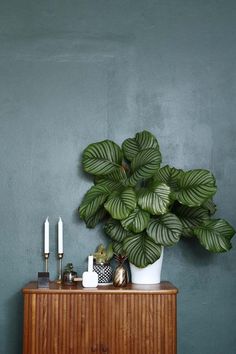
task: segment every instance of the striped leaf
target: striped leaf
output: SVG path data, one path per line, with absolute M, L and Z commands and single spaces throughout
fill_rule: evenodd
M 97 184 L 97 181 L 95 181 L 95 185 L 98 186 L 103 186 L 110 190 L 110 193 L 115 190 L 120 190 L 123 186 L 124 185 L 120 182 L 115 182 L 111 180 L 104 178 L 102 178 L 102 180 L 101 178 Z
M 168 165 L 166 165 L 158 170 L 153 179 L 164 183 L 168 185 L 171 189 L 171 191 L 175 191 L 178 190 L 178 181 L 182 174 L 183 174 L 183 170 L 177 169 Z
M 151 238 L 144 232 L 142 233 L 133 235 L 126 238 L 123 243 L 123 248 L 125 252 L 128 257 L 129 261 L 138 267 L 143 268 L 150 264 L 154 263 L 158 259 L 160 258 L 161 252 L 161 246 L 155 243 L 155 241 Z
M 210 220 L 206 221 L 200 226 L 194 229 L 194 233 L 200 242 L 203 247 L 209 251 L 214 253 L 218 253 L 225 252 L 231 249 L 232 246 L 230 241 L 235 233 L 235 231 L 231 225 L 226 221 L 222 219 L 216 220 Z
M 132 161 L 135 156 L 136 156 L 138 152 L 142 151 L 142 150 L 151 148 L 154 149 L 159 150 L 159 145 L 156 138 L 150 132 L 146 131 L 142 131 L 142 132 L 137 133 L 134 138 L 130 138 L 124 141 L 122 145 L 122 149 L 124 153 L 125 158 L 130 161 Z
M 129 179 L 129 183 L 134 186 L 138 181 L 142 179 L 146 179 L 151 177 L 156 173 L 160 166 L 161 160 L 161 155 L 159 151 L 159 150 L 154 149 L 151 148 L 140 151 L 137 154 L 134 158 L 131 163 L 131 169 L 132 173 Z
M 124 255 L 125 253 L 123 249 L 123 243 L 117 242 L 118 241 L 113 241 L 112 246 L 114 255 Z
M 193 235 L 193 228 L 194 228 L 202 224 L 202 222 L 209 219 L 209 214 L 208 210 L 202 207 L 190 207 L 183 205 L 179 204 L 175 204 L 174 208 L 172 210 L 177 216 L 181 222 L 183 226 L 183 231 L 182 235 L 186 237 L 192 237 Z
M 100 142 L 91 144 L 84 150 L 82 160 L 83 166 L 85 171 L 91 174 L 98 175 L 107 175 L 113 172 L 117 169 L 119 169 L 122 162 L 123 153 L 119 146 L 110 140 L 105 140 Z
M 85 217 L 84 220 L 86 224 L 87 228 L 93 228 L 108 215 L 107 211 L 102 207 L 99 209 L 98 209 L 96 213 L 88 217 Z
M 150 219 L 150 214 L 147 212 L 138 207 L 134 209 L 127 218 L 122 220 L 121 223 L 124 228 L 135 233 L 139 233 L 143 231 L 147 226 L 148 223 Z
M 100 185 L 93 186 L 89 189 L 85 195 L 79 208 L 79 213 L 81 218 L 85 220 L 89 218 L 94 215 L 103 204 L 106 200 L 111 192 L 111 189 L 110 189 L 106 186 L 104 184 L 100 184 Z
M 206 209 L 208 211 L 209 215 L 214 215 L 217 210 L 217 206 L 216 205 L 213 201 L 212 199 L 210 199 L 206 200 L 204 203 L 203 201 L 202 207 Z
M 148 212 L 153 215 L 157 215 L 167 213 L 170 202 L 170 187 L 163 183 L 155 182 L 154 182 L 147 188 L 141 190 L 139 194 L 138 201 L 138 205 L 144 210 Z
M 105 182 L 107 184 L 113 186 L 114 182 L 118 184 L 118 186 L 120 186 L 127 180 L 127 176 L 125 170 L 121 165 L 120 167 L 110 174 L 109 174 L 105 176 L 96 176 L 95 178 L 95 182 L 96 184 Z M 111 187 L 115 189 L 119 187 Z
M 164 246 L 171 246 L 178 242 L 181 236 L 182 232 L 182 225 L 180 221 L 177 216 L 171 213 L 166 213 L 168 214 L 163 215 L 156 219 L 151 219 L 148 225 L 147 229 L 147 233 L 155 242 Z
M 123 228 L 120 222 L 116 220 L 112 220 L 111 218 L 104 226 L 104 230 L 107 235 L 113 240 L 118 242 L 122 242 L 129 234 L 130 236 L 130 232 L 129 232 Z
M 136 194 L 133 188 L 132 187 L 128 187 L 124 189 L 122 190 L 124 191 L 114 191 L 108 198 L 104 206 L 105 208 L 110 214 L 114 219 L 121 220 L 127 217 L 135 208 L 137 203 L 137 199 Z
M 187 172 L 184 172 L 179 181 L 179 190 L 173 193 L 176 199 L 182 204 L 192 207 L 199 206 L 205 201 L 214 195 L 216 191 L 215 177 L 209 172 L 210 171 L 198 169 L 196 170 L 191 170 Z

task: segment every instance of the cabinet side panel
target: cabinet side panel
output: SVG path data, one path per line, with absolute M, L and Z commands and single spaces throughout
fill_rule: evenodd
M 163 319 L 164 323 L 164 333 L 163 331 L 164 339 L 164 353 L 169 354 L 176 354 L 176 303 L 175 305 L 176 300 L 176 296 L 174 295 L 164 295 L 163 298 L 164 315 Z
M 172 312 L 172 332 L 173 338 L 172 349 L 174 354 L 178 353 L 177 352 L 177 297 L 176 295 L 172 295 L 172 302 L 171 300 L 172 308 L 171 306 Z
M 24 295 L 24 309 L 23 326 L 23 354 L 25 354 L 29 353 L 29 339 L 30 335 L 29 330 L 30 332 L 29 323 L 29 296 L 31 295 L 25 294 Z
M 30 332 L 31 334 L 29 344 L 30 342 L 30 350 L 29 354 L 38 354 L 38 349 L 36 345 L 36 332 L 37 314 L 36 306 L 37 304 L 36 299 L 36 295 L 34 294 L 33 293 L 30 297 L 30 305 L 29 310 L 30 308 L 30 314 L 29 318 L 30 318 L 29 324 L 31 329 Z
M 37 311 L 36 306 L 37 308 L 36 295 L 34 294 L 24 294 L 24 329 L 23 334 L 24 332 L 23 345 L 23 354 L 38 354 L 38 351 L 36 339 L 36 331 L 37 315 Z

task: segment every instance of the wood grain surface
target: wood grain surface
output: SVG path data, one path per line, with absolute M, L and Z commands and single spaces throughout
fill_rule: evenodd
M 61 287 L 57 284 L 51 284 L 49 289 L 37 289 L 37 283 L 30 283 L 23 289 L 24 297 L 24 354 L 86 354 L 90 353 L 111 354 L 176 354 L 176 299 L 177 289 L 169 283 L 163 283 L 158 285 L 145 287 L 141 286 L 136 286 L 129 284 L 127 288 L 122 290 L 111 287 L 107 288 L 103 287 L 91 290 L 84 289 L 79 285 L 71 288 Z

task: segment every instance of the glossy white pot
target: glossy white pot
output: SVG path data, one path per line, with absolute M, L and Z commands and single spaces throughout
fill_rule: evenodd
M 132 283 L 137 284 L 156 284 L 160 283 L 161 279 L 161 274 L 163 258 L 164 248 L 162 247 L 161 257 L 155 262 L 152 264 L 144 268 L 139 268 L 134 265 L 130 262 L 131 279 Z

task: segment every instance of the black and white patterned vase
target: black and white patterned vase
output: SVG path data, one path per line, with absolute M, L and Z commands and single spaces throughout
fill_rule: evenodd
M 111 265 L 108 263 L 99 263 L 101 264 L 94 263 L 93 267 L 94 271 L 98 274 L 98 283 L 108 283 L 112 282 L 112 278 L 113 272 Z

